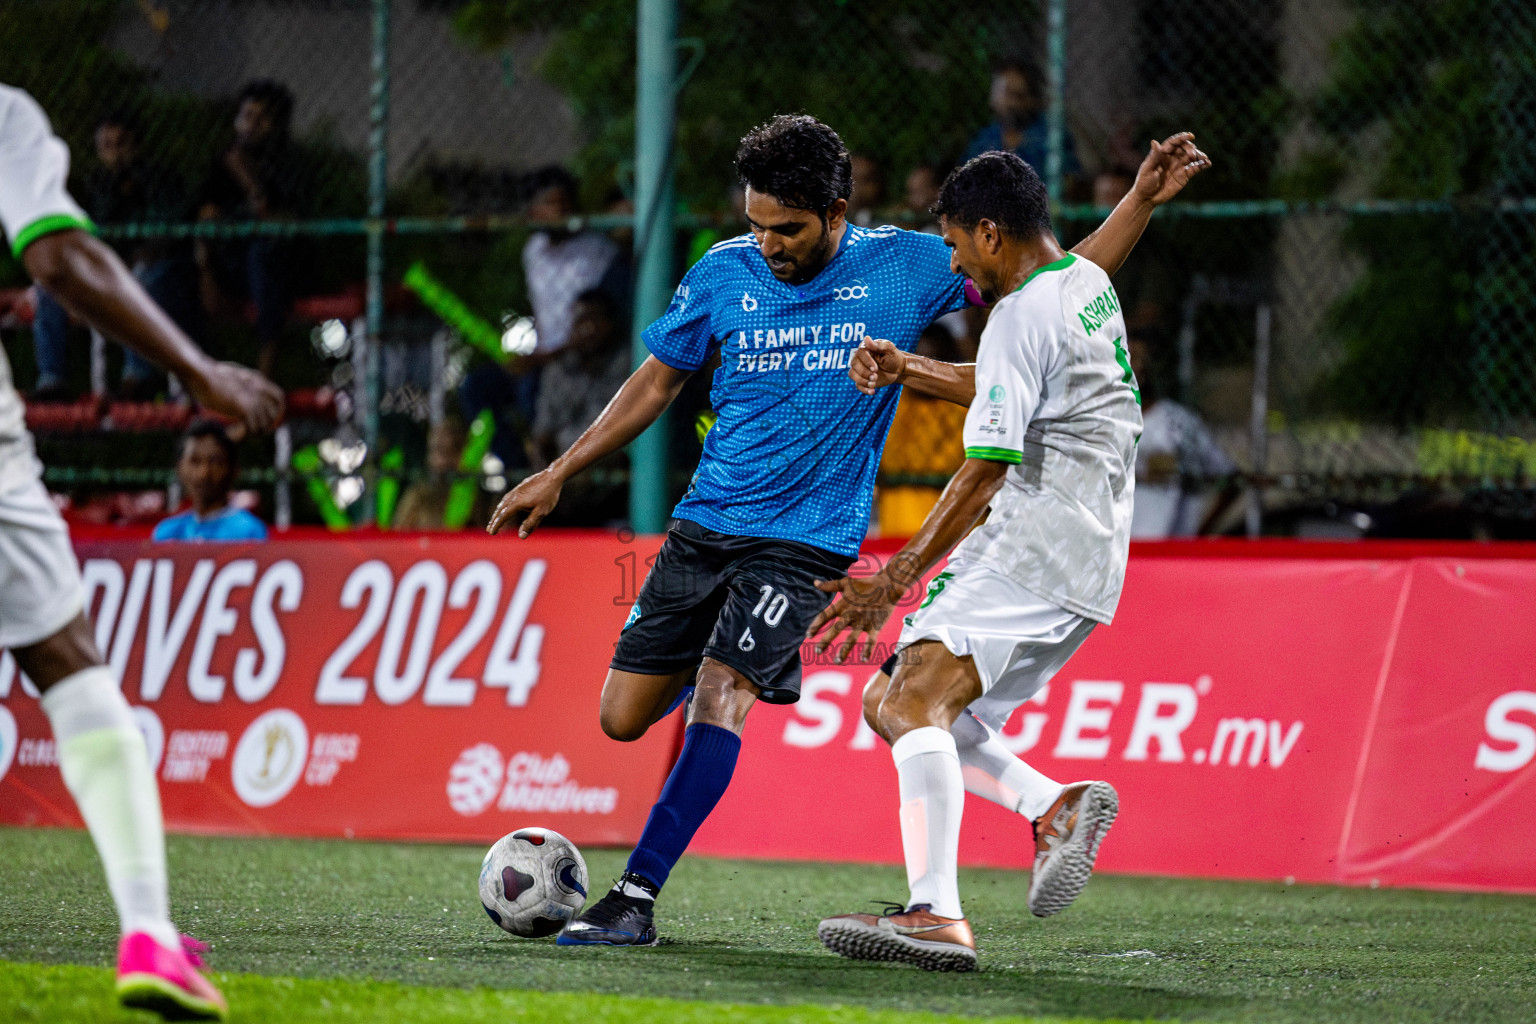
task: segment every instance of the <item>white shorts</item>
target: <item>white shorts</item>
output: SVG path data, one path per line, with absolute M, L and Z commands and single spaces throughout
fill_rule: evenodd
M 1010 577 L 978 564 L 953 559 L 944 571 L 934 578 L 920 607 L 906 619 L 896 650 L 922 640 L 938 641 L 956 657 L 971 657 L 980 677 L 984 695 L 969 706 L 971 713 L 995 729 L 1001 729 L 1014 710 L 1037 692 L 1070 659 L 1098 623 L 1064 609 L 1032 593 Z
M 34 481 L 0 494 L 0 649 L 31 646 L 56 634 L 83 610 L 84 593 L 79 566 L 71 545 L 66 526 L 41 481 Z

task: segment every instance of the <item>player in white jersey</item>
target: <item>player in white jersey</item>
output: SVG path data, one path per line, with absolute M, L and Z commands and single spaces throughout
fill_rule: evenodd
M 40 469 L 8 365 L 0 351 L 0 649 L 10 648 L 20 668 L 41 692 L 41 703 L 56 738 L 61 772 L 101 857 L 122 929 L 117 987 L 121 1001 L 176 1019 L 222 1019 L 226 1011 L 223 997 L 200 972 L 196 944 L 177 933 L 169 918 L 163 828 L 158 792 L 142 737 L 116 679 L 102 661 L 84 610 L 81 578 L 65 526 L 41 482 Z M 65 189 L 70 154 L 35 101 L 23 91 L 0 84 L 0 226 L 28 273 L 72 314 L 176 374 L 201 405 L 242 422 L 248 429 L 269 430 L 283 413 L 282 392 L 255 371 L 210 359 L 154 304 L 114 253 L 90 234 L 91 223 Z
M 905 620 L 891 676 L 877 675 L 866 694 L 866 718 L 892 746 L 900 787 L 900 822 L 912 898 L 884 915 L 854 914 L 822 920 L 817 935 L 834 952 L 857 959 L 898 960 L 933 970 L 974 970 L 974 938 L 960 906 L 956 856 L 965 789 L 969 788 L 1030 818 L 1038 844 L 1028 903 L 1039 917 L 1062 911 L 1085 886 L 1100 842 L 1117 812 L 1117 795 L 1106 782 L 1059 784 L 1010 754 L 996 736 L 1008 716 L 1059 671 L 1099 622 L 1109 623 L 1119 598 L 1128 552 L 1140 407 L 1117 296 L 1102 268 L 1062 250 L 1051 231 L 1047 195 L 1036 173 L 1013 154 L 989 153 L 968 162 L 945 181 L 936 208 L 956 273 L 968 274 L 994 306 L 973 368 L 957 368 L 931 390 L 910 374 L 904 379 L 942 397 L 969 403 L 964 439 L 967 458 L 916 536 L 875 576 L 818 584 L 841 595 L 816 619 L 810 636 L 829 626 L 817 650 L 839 643 L 838 660 L 844 659 L 863 634 L 866 654 L 901 595 L 953 546 L 953 555 L 918 609 Z M 880 384 L 875 359 L 865 389 Z

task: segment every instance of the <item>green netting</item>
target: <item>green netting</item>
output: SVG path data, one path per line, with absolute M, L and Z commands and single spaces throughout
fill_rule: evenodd
M 994 69 L 1011 62 L 1033 96 L 1027 146 L 1061 199 L 1057 231 L 1070 243 L 1090 230 L 1125 186 L 1149 138 L 1191 128 L 1217 162 L 1176 205 L 1162 211 L 1117 283 L 1131 328 L 1154 352 L 1151 387 L 1199 412 L 1271 507 L 1386 503 L 1425 490 L 1530 516 L 1536 437 L 1536 6 L 1516 0 L 1123 0 L 941 3 L 937 0 L 684 0 L 680 3 L 678 129 L 673 159 L 679 202 L 676 271 L 712 240 L 742 229 L 732 202 L 730 157 L 742 132 L 776 111 L 805 110 L 833 124 L 859 156 L 859 218 L 921 227 L 930 179 L 961 159 L 990 122 Z M 99 170 L 94 131 L 106 113 L 132 119 L 142 152 L 167 182 L 152 202 L 102 227 L 118 243 L 189 236 L 304 236 L 306 288 L 322 294 L 373 283 L 383 296 L 421 259 L 486 318 L 529 310 L 522 268 L 531 171 L 558 162 L 580 175 L 582 207 L 623 245 L 632 237 L 636 3 L 631 0 L 393 0 L 388 55 L 388 224 L 367 218 L 374 5 L 366 0 L 14 0 L 0 6 L 0 80 L 33 91 L 75 153 L 78 188 Z M 199 224 L 198 184 L 229 146 L 241 84 L 272 77 L 293 92 L 293 202 L 273 217 L 236 211 Z M 424 344 L 433 323 L 386 313 L 378 330 L 406 344 Z M 396 234 L 371 272 L 358 239 L 371 232 Z M 1059 151 L 1048 136 L 1054 100 L 1062 118 Z

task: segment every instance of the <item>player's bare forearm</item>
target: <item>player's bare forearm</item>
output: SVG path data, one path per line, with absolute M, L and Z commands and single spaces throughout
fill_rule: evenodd
M 969 457 L 946 487 L 939 500 L 918 531 L 881 571 L 893 586 L 903 592 L 919 582 L 923 574 L 965 537 L 1002 487 L 1008 468 L 1008 463 Z
M 561 455 L 550 464 L 549 469 L 562 480 L 567 480 L 608 455 L 628 445 L 661 416 L 676 397 L 691 374 L 668 365 L 651 356 L 635 371 L 588 429 Z
M 112 250 L 93 236 L 78 229 L 47 234 L 28 245 L 22 259 L 31 277 L 73 315 L 188 382 L 205 377 L 212 362 L 150 298 Z
M 926 395 L 969 407 L 975 396 L 975 363 L 953 364 L 909 353 L 906 358 L 900 380 L 903 385 Z
M 834 661 L 843 663 L 863 638 L 862 657 L 867 659 L 873 654 L 876 638 L 904 593 L 919 582 L 924 572 L 961 540 L 995 496 L 1006 474 L 1008 464 L 967 458 L 918 532 L 881 571 L 867 578 L 844 577 L 838 580 L 815 582 L 818 589 L 838 596 L 814 618 L 807 632 L 808 639 L 820 636 L 815 645 L 818 654 L 835 647 Z
M 1071 252 L 1096 264 L 1112 277 L 1117 272 L 1131 253 L 1150 220 L 1154 207 L 1151 202 L 1138 196 L 1134 190 L 1124 197 L 1102 224 L 1074 247 Z
M 1145 229 L 1154 209 L 1176 196 L 1194 176 L 1211 166 L 1211 159 L 1195 145 L 1193 132 L 1180 132 L 1160 142 L 1151 141 L 1148 153 L 1139 168 L 1132 188 L 1117 205 L 1103 224 L 1075 247 L 1072 252 L 1095 263 L 1111 276 L 1122 266 Z
M 921 393 L 969 407 L 974 396 L 974 364 L 952 364 L 905 352 L 888 340 L 866 338 L 854 352 L 849 367 L 849 376 L 862 393 L 872 396 L 882 388 L 895 384 L 905 384 Z

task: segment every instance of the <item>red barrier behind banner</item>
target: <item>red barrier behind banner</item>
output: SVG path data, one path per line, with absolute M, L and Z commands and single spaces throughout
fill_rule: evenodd
M 1536 561 L 1527 550 L 1446 546 L 1168 544 L 1135 548 L 1120 612 L 1004 730 L 1012 749 L 1057 779 L 1109 778 L 1122 792 L 1122 815 L 1100 859 L 1104 869 L 1147 873 L 1536 890 Z M 600 734 L 595 713 L 608 656 L 657 540 L 556 533 L 521 542 L 451 537 L 322 539 L 247 546 L 180 547 L 94 540 L 78 543 L 100 639 L 150 740 L 170 827 L 190 831 L 488 840 L 525 823 L 549 824 L 583 843 L 632 843 L 665 776 L 678 733 L 671 723 L 638 744 L 619 745 Z M 862 724 L 859 694 L 874 668 L 807 664 L 802 702 L 753 711 L 734 784 L 691 847 L 695 854 L 900 862 L 895 775 L 886 746 Z M 0 660 L 0 822 L 78 824 L 58 774 L 48 726 L 6 657 Z M 1027 825 L 998 807 L 970 799 L 961 850 L 964 863 L 1024 867 L 1032 859 Z
M 378 539 L 207 546 L 89 543 L 78 545 L 100 646 L 119 675 L 151 746 L 170 828 L 197 831 L 489 840 L 532 821 L 554 827 L 581 843 L 628 843 L 637 837 L 671 762 L 677 730 L 665 727 L 621 751 L 600 732 L 595 711 L 612 644 L 634 598 L 636 567 L 659 546 L 653 537 L 626 544 L 599 533 L 525 543 L 469 538 Z M 22 695 L 8 654 L 0 669 L 0 820 L 12 823 L 79 823 L 58 773 L 50 732 L 35 700 Z

